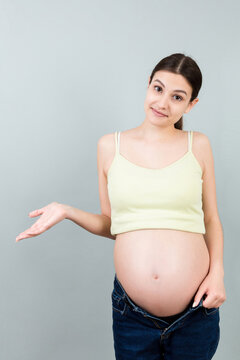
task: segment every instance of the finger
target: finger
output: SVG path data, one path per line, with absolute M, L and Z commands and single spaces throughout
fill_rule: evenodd
M 32 236 L 32 235 L 36 236 L 46 230 L 45 229 L 41 223 L 40 221 L 41 217 L 37 222 L 34 223 L 31 227 L 27 229 L 23 232 L 19 234 L 16 238 L 16 241 L 20 240 L 26 237 L 25 235 L 29 235 L 28 237 Z
M 26 231 L 22 233 L 21 233 L 16 237 L 16 241 L 18 241 L 22 239 L 38 235 L 43 231 L 39 231 L 38 229 L 34 230 L 30 229 Z
M 203 302 L 203 306 L 207 308 L 218 307 L 219 307 L 219 301 L 213 298 L 211 299 L 210 297 L 207 302 L 205 302 L 207 301 Z
M 16 242 L 18 242 L 23 239 L 32 237 L 37 236 L 37 234 L 35 235 L 31 234 L 27 235 L 29 234 L 25 234 L 24 236 L 20 236 L 16 237 Z
M 41 215 L 43 212 L 43 208 L 41 209 L 37 209 L 30 212 L 29 213 L 28 215 L 31 217 L 35 217 Z
M 205 292 L 206 291 L 201 290 L 203 291 L 199 290 L 197 294 L 195 295 L 193 305 L 192 303 L 192 307 L 196 307 L 200 302 L 200 301 L 203 296 Z

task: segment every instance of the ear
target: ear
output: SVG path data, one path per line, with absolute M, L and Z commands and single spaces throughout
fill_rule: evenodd
M 200 99 L 196 98 L 194 100 L 190 102 L 186 110 L 185 109 L 185 113 L 188 113 L 195 105 L 199 100 Z

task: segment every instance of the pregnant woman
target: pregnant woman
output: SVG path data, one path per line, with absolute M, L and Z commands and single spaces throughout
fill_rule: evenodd
M 196 62 L 190 57 L 180 53 L 176 53 L 162 59 L 154 68 L 149 78 L 146 97 L 144 102 L 145 120 L 138 126 L 129 130 L 103 135 L 98 142 L 98 168 L 101 214 L 92 214 L 65 204 L 54 202 L 41 209 L 33 211 L 30 216 L 41 216 L 30 228 L 17 236 L 16 241 L 38 235 L 64 219 L 69 219 L 94 234 L 115 239 L 114 256 L 115 273 L 111 297 L 113 321 L 112 325 L 115 355 L 117 360 L 155 360 L 159 359 L 172 360 L 211 360 L 216 351 L 220 337 L 220 313 L 219 308 L 226 299 L 224 284 L 223 251 L 223 232 L 217 208 L 213 155 L 208 137 L 199 131 L 183 131 L 183 114 L 189 112 L 198 101 L 197 97 L 202 83 L 202 74 Z

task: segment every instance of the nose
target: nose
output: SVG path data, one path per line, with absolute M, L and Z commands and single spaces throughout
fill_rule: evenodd
M 167 95 L 162 95 L 160 96 L 159 97 L 157 103 L 160 111 L 160 109 L 166 109 L 167 107 L 168 102 L 168 98 Z

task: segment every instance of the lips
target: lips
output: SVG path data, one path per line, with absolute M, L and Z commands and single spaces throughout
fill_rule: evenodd
M 153 108 L 152 107 L 153 112 L 157 115 L 162 116 L 168 116 L 160 112 Z

